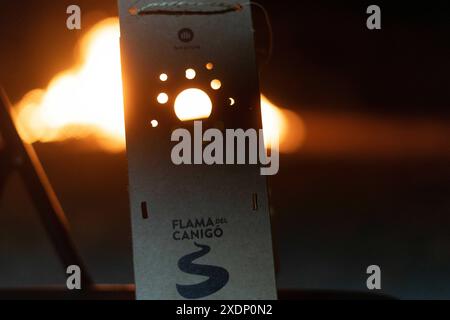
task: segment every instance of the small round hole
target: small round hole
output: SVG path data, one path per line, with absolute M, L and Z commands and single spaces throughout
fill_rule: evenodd
M 187 69 L 186 72 L 186 78 L 190 80 L 194 79 L 196 76 L 196 71 L 193 69 Z
M 168 75 L 164 73 L 162 73 L 159 77 L 159 79 L 163 82 L 167 81 L 168 79 Z
M 231 97 L 229 99 L 229 104 L 230 106 L 234 106 L 235 104 L 235 99 Z
M 157 120 L 152 120 L 151 123 L 152 127 L 154 128 L 158 127 L 159 123 Z
M 167 94 L 165 93 L 160 93 L 157 98 L 158 103 L 161 104 L 166 104 L 168 102 L 169 98 Z
M 129 13 L 132 15 L 136 15 L 140 12 L 139 11 L 136 7 L 132 7 L 129 9 Z
M 214 80 L 212 80 L 211 83 L 211 88 L 214 90 L 218 90 L 220 89 L 222 85 L 220 80 L 216 79 Z
M 212 64 L 211 62 L 206 64 L 206 69 L 209 70 L 213 70 L 214 68 L 213 62 Z

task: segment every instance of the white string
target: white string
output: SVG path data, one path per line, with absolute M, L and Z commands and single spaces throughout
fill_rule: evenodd
M 134 6 L 129 10 L 130 14 L 135 15 L 164 14 L 168 15 L 170 14 L 174 15 L 187 14 L 222 14 L 230 12 L 240 11 L 243 7 L 238 3 L 233 3 L 235 4 L 220 2 L 198 2 L 176 1 L 172 1 L 168 2 L 164 2 L 152 3 L 147 4 L 140 8 Z M 205 10 L 199 10 L 203 7 L 209 7 L 215 9 Z M 188 9 L 182 9 L 185 8 L 190 8 Z

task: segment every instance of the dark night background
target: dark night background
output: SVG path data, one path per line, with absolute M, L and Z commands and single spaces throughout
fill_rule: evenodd
M 266 6 L 272 19 L 274 37 L 274 54 L 269 64 L 261 69 L 261 91 L 279 105 L 297 112 L 304 120 L 307 130 L 305 145 L 296 153 L 282 156 L 280 173 L 271 179 L 274 237 L 280 288 L 307 290 L 352 290 L 365 292 L 366 267 L 373 264 L 382 266 L 382 293 L 401 298 L 450 298 L 450 81 L 450 5 L 448 1 L 410 2 L 321 1 L 258 1 Z M 97 150 L 86 141 L 34 145 L 70 220 L 77 244 L 97 282 L 106 283 L 133 283 L 125 153 L 113 154 Z M 0 81 L 14 103 L 33 88 L 45 88 L 54 75 L 76 63 L 75 45 L 85 32 L 100 19 L 117 15 L 116 0 L 79 0 L 73 1 L 29 0 L 24 3 L 0 1 Z M 65 283 L 64 274 L 17 175 L 12 175 L 0 200 L 0 288 Z M 83 11 L 83 31 L 70 31 L 65 28 L 66 9 L 69 4 L 79 4 Z M 370 31 L 366 28 L 366 7 L 371 4 L 380 5 L 382 12 L 382 30 Z M 260 13 L 254 12 L 258 48 L 264 47 L 265 25 Z

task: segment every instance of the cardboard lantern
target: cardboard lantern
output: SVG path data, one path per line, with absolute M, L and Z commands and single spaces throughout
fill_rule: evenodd
M 192 165 L 175 164 L 171 156 L 176 142 L 172 141 L 174 131 L 181 128 L 195 135 L 194 122 L 201 121 L 202 129 L 261 129 L 260 95 L 256 65 L 250 6 L 231 1 L 186 1 L 172 2 L 119 0 L 120 11 L 122 68 L 124 89 L 126 130 L 136 289 L 138 299 L 276 299 L 276 292 L 266 177 L 260 175 L 260 166 L 252 164 L 238 165 L 207 165 L 192 155 Z M 204 147 L 193 140 L 193 149 Z

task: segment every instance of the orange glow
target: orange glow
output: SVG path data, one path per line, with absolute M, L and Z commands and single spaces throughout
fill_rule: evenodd
M 38 141 L 42 142 L 61 141 L 69 139 L 79 139 L 89 137 L 98 143 L 102 149 L 118 152 L 123 151 L 125 147 L 125 137 L 119 39 L 119 22 L 117 18 L 111 18 L 100 22 L 83 38 L 79 64 L 73 68 L 63 72 L 53 78 L 45 90 L 38 89 L 30 92 L 16 105 L 18 125 L 23 139 L 31 143 Z M 303 123 L 297 115 L 289 111 L 278 108 L 263 96 L 262 103 L 263 121 L 265 133 L 270 136 L 279 131 L 281 152 L 293 152 L 300 146 L 303 135 Z M 207 118 L 211 114 L 210 105 L 211 101 L 207 95 L 208 101 L 197 92 L 193 95 L 202 100 L 202 106 L 198 115 L 187 114 L 185 106 L 190 98 L 180 95 L 175 103 L 175 108 L 180 119 L 190 119 Z M 188 72 L 189 77 L 195 76 L 193 69 Z M 213 67 L 211 62 L 208 69 Z M 162 76 L 162 80 L 167 77 Z
M 277 107 L 263 95 L 261 95 L 261 106 L 265 143 L 266 148 L 271 147 L 271 142 L 278 137 L 279 141 L 279 151 L 283 153 L 291 153 L 296 151 L 300 148 L 304 141 L 305 135 L 305 126 L 301 118 L 295 113 L 291 111 Z
M 81 60 L 79 65 L 56 76 L 50 83 L 46 90 L 35 90 L 26 95 L 18 105 L 18 124 L 23 138 L 29 142 L 39 141 L 44 142 L 64 140 L 70 138 L 81 138 L 94 135 L 101 146 L 113 151 L 123 150 L 125 145 L 123 103 L 120 56 L 119 31 L 118 19 L 112 18 L 99 23 L 84 37 L 82 45 Z

